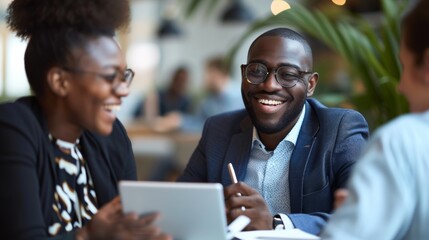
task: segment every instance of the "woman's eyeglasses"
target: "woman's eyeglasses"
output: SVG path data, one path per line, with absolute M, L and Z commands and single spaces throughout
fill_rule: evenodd
M 79 69 L 67 67 L 62 67 L 62 69 L 66 70 L 66 71 L 78 74 L 87 74 L 94 75 L 103 79 L 107 82 L 111 84 L 112 84 L 113 88 L 114 88 L 118 87 L 121 83 L 125 83 L 127 87 L 129 87 L 133 79 L 135 74 L 133 70 L 129 68 L 124 71 L 125 72 L 116 71 L 112 74 L 108 74 L 96 72 Z

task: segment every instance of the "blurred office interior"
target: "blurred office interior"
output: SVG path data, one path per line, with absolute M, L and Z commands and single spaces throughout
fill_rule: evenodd
M 201 132 L 196 131 L 188 132 L 178 129 L 159 129 L 153 127 L 158 120 L 157 100 L 154 96 L 156 91 L 167 87 L 175 70 L 183 65 L 188 71 L 187 93 L 192 101 L 194 109 L 205 97 L 204 91 L 205 65 L 208 59 L 215 56 L 228 56 L 231 49 L 249 29 L 252 24 L 273 15 L 271 7 L 274 2 L 290 3 L 292 8 L 285 11 L 294 11 L 293 4 L 299 3 L 311 11 L 319 11 L 330 16 L 341 15 L 338 21 L 349 18 L 360 18 L 375 26 L 381 26 L 383 21 L 382 1 L 362 0 L 233 0 L 199 1 L 207 3 L 198 4 L 190 17 L 186 12 L 193 0 L 131 0 L 132 20 L 128 31 L 118 33 L 118 40 L 125 52 L 129 67 L 137 73 L 131 87 L 131 94 L 123 101 L 123 105 L 118 115 L 125 125 L 133 145 L 138 168 L 139 180 L 174 180 L 184 167 L 199 139 Z M 319 72 L 321 76 L 315 96 L 329 106 L 356 108 L 352 99 L 356 94 L 368 90 L 344 58 L 318 38 L 304 32 L 313 48 L 315 66 L 314 70 Z M 30 93 L 25 74 L 23 58 L 26 44 L 8 31 L 5 21 L 6 8 L 10 0 L 0 0 L 1 21 L 0 26 L 0 101 L 8 101 Z M 267 26 L 252 33 L 241 42 L 230 63 L 231 87 L 239 97 L 241 79 L 239 66 L 246 62 L 247 51 L 252 40 L 266 29 L 281 26 L 295 27 L 285 23 Z M 141 115 L 136 118 L 135 113 L 139 103 L 143 103 L 144 109 Z M 390 0 L 393 4 L 409 1 Z

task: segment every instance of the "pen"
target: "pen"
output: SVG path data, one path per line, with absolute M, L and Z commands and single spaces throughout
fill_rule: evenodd
M 228 163 L 228 169 L 231 179 L 231 180 L 233 184 L 238 183 L 237 177 L 236 176 L 235 171 L 233 167 L 232 163 Z M 241 206 L 241 210 L 244 211 L 247 209 L 243 206 Z M 237 193 L 236 195 L 240 197 L 241 195 L 242 197 L 241 193 Z
M 236 177 L 235 171 L 233 167 L 232 163 L 228 163 L 228 168 L 231 179 L 231 180 L 233 184 L 238 183 L 238 181 Z

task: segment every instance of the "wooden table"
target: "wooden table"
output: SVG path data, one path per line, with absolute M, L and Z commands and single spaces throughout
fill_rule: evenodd
M 172 161 L 171 163 L 178 167 L 178 171 L 182 171 L 186 165 L 201 136 L 201 133 L 189 133 L 177 131 L 167 132 L 159 132 L 155 131 L 146 124 L 140 123 L 132 123 L 125 126 L 133 146 L 133 150 L 136 161 L 139 180 L 149 180 L 156 166 L 165 161 Z

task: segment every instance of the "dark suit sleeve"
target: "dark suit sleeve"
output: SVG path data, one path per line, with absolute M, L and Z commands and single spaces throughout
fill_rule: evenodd
M 345 187 L 351 174 L 352 167 L 358 159 L 367 140 L 369 135 L 368 130 L 368 126 L 365 119 L 360 113 L 353 111 L 349 111 L 348 114 L 345 114 L 341 121 L 338 129 L 337 138 L 333 153 L 332 162 L 332 174 L 331 179 L 334 179 L 333 186 L 334 190 Z
M 211 119 L 209 118 L 204 125 L 202 136 L 187 165 L 182 175 L 178 177 L 177 182 L 207 182 L 207 158 L 204 151 L 207 142 L 207 138 L 210 127 Z
M 332 156 L 329 162 L 330 166 L 328 167 L 329 171 L 330 186 L 332 194 L 339 188 L 344 188 L 349 178 L 353 165 L 361 153 L 362 149 L 365 144 L 368 137 L 368 127 L 366 121 L 362 115 L 355 111 L 347 111 L 347 113 L 343 115 L 337 130 L 337 134 Z M 288 214 L 288 215 L 295 227 L 307 232 L 314 234 L 318 234 L 329 219 L 331 213 L 319 212 L 312 212 L 314 213 L 302 214 Z M 331 206 L 333 203 L 334 197 L 331 195 Z
M 45 225 L 43 215 L 41 209 L 41 201 L 39 197 L 39 182 L 37 172 L 36 160 L 37 154 L 37 134 L 33 127 L 37 120 L 27 112 L 23 111 L 17 111 L 15 106 L 10 104 L 0 106 L 0 187 L 1 191 L 0 200 L 0 216 L 1 236 L 5 239 L 37 239 L 46 238 L 47 227 Z

